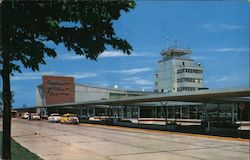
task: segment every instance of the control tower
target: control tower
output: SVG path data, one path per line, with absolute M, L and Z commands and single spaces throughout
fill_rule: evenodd
M 169 92 L 190 91 L 194 91 L 198 90 L 203 87 L 203 69 L 202 65 L 198 62 L 188 57 L 192 53 L 190 49 L 169 48 L 161 52 L 162 60 L 158 61 L 157 68 L 155 75 L 155 92 Z

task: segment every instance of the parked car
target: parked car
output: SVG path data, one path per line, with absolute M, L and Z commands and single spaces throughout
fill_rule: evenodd
M 30 113 L 26 112 L 25 112 L 21 114 L 21 118 L 24 119 L 28 119 L 30 115 Z
M 78 124 L 79 123 L 79 119 L 78 118 L 75 114 L 71 114 L 67 113 L 67 114 L 62 115 L 60 121 L 60 123 L 65 124 Z
M 61 117 L 60 114 L 56 113 L 54 113 L 50 114 L 50 116 L 48 118 L 48 122 L 60 122 Z
M 39 114 L 35 113 L 31 113 L 29 117 L 29 120 L 40 120 L 41 119 Z
M 12 109 L 11 112 L 11 117 L 13 118 L 17 118 L 19 115 L 17 111 Z
M 89 120 L 90 117 L 87 115 L 80 115 L 79 118 L 85 120 Z

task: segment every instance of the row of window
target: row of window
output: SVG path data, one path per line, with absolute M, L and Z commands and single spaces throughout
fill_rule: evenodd
M 186 82 L 192 82 L 197 83 L 201 83 L 204 81 L 202 79 L 198 78 L 179 78 L 178 80 L 177 78 L 177 83 Z
M 177 91 L 194 91 L 198 89 L 194 87 L 193 87 L 179 87 L 178 86 Z
M 158 78 L 158 74 L 155 74 L 155 78 Z
M 177 74 L 186 72 L 187 73 L 193 73 L 202 74 L 203 72 L 203 70 L 197 69 L 178 69 L 177 72 Z

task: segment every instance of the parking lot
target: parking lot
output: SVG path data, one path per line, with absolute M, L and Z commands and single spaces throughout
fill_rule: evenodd
M 49 123 L 46 121 L 31 121 L 20 119 L 12 119 L 12 137 L 19 143 L 45 160 L 78 160 L 135 160 L 133 159 L 140 160 L 185 160 L 226 160 L 249 160 L 250 154 L 249 141 L 247 140 L 242 141 L 239 139 L 222 138 L 190 135 L 160 131 L 126 128 L 110 126 L 105 126 L 90 124 L 70 125 L 54 123 Z M 2 128 L 2 121 L 1 119 L 0 127 Z

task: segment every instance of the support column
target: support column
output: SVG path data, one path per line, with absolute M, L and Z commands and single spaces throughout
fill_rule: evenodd
M 129 118 L 132 118 L 132 108 L 133 107 L 129 106 Z
M 139 125 L 140 115 L 140 107 L 138 105 L 137 109 L 138 109 L 137 113 L 138 115 L 137 114 L 138 123 Z
M 167 119 L 168 117 L 168 112 L 167 107 L 164 107 L 165 119 L 165 125 L 169 124 L 168 123 Z
M 83 107 L 81 105 L 80 110 L 80 116 L 79 116 L 81 120 L 82 115 L 82 111 Z
M 232 112 L 231 113 L 232 121 L 230 122 L 235 123 L 235 118 L 234 109 L 235 111 L 234 103 L 231 103 Z
M 157 118 L 157 107 L 155 107 L 154 110 L 155 114 L 154 112 L 154 118 Z
M 165 106 L 166 112 L 166 118 L 168 118 L 168 108 L 169 107 Z
M 203 107 L 204 107 L 205 117 L 205 122 L 207 122 L 207 126 L 206 131 L 208 131 L 209 133 L 210 129 L 210 123 L 208 114 L 207 110 L 206 103 L 202 103 Z
M 96 115 L 95 110 L 95 106 L 93 109 L 93 115 L 95 118 Z
M 124 106 L 120 106 L 120 110 L 119 108 L 120 112 L 120 118 L 122 118 L 123 120 L 124 116 Z
M 87 114 L 86 112 L 88 118 L 89 117 L 90 117 L 89 111 L 89 107 L 86 107 L 86 110 Z
M 180 107 L 180 119 L 182 119 L 182 104 Z
M 219 113 L 220 111 L 220 105 L 218 103 L 217 108 L 217 123 L 219 123 L 220 119 Z
M 173 110 L 174 116 L 175 121 L 176 119 L 176 106 L 174 106 L 173 108 L 174 112 Z
M 167 106 L 166 106 L 168 102 L 167 100 L 163 105 L 163 102 L 160 102 L 161 106 L 162 108 L 163 106 L 165 118 L 165 125 L 169 124 L 168 123 L 167 121 L 168 115 Z
M 112 105 L 111 108 L 111 118 L 114 118 L 114 109 Z
M 198 119 L 198 106 L 196 104 L 196 119 Z
M 108 110 L 108 114 L 110 121 L 111 119 L 111 106 L 109 106 Z

